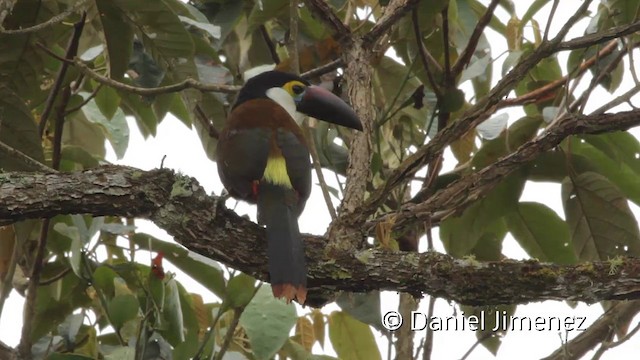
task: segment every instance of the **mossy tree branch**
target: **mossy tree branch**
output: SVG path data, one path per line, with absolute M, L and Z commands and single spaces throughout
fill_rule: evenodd
M 166 169 L 143 171 L 127 167 L 107 166 L 81 172 L 46 174 L 17 172 L 0 174 L 0 217 L 4 223 L 73 213 L 148 218 L 189 249 L 264 280 L 267 276 L 264 229 L 220 205 L 217 197 L 208 196 L 195 180 Z M 589 302 L 640 298 L 640 259 L 625 258 L 569 266 L 528 261 L 478 262 L 474 260 L 460 260 L 438 253 L 389 252 L 375 249 L 326 255 L 324 250 L 328 239 L 318 236 L 304 235 L 309 266 L 309 293 L 343 290 L 357 292 L 364 292 L 376 289 L 401 291 L 420 296 L 425 293 L 466 304 L 480 305 L 485 304 L 522 303 L 546 300 L 569 300 Z

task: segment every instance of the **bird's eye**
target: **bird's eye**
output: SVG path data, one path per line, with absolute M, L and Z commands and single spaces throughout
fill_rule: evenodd
M 292 88 L 291 88 L 294 94 L 298 95 L 304 92 L 304 87 L 301 85 L 293 85 Z

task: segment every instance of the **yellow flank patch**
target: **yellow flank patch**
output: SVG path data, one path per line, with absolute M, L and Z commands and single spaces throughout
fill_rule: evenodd
M 274 157 L 270 156 L 267 161 L 266 167 L 262 178 L 266 181 L 276 185 L 281 185 L 289 188 L 293 188 L 287 171 L 285 158 L 280 156 Z

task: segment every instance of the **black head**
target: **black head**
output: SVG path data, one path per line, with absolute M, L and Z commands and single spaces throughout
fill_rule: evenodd
M 253 77 L 248 80 L 240 91 L 233 108 L 248 100 L 262 98 L 273 98 L 269 96 L 270 90 L 276 88 L 282 89 L 293 98 L 297 112 L 325 121 L 359 130 L 362 130 L 362 125 L 352 108 L 336 95 L 321 87 L 312 85 L 307 81 L 296 75 L 279 71 L 267 71 Z M 280 89 L 280 94 L 285 94 Z
M 274 70 L 261 73 L 249 79 L 244 85 L 239 92 L 233 107 L 235 107 L 248 100 L 260 98 L 268 98 L 267 93 L 268 90 L 275 87 L 284 88 L 286 84 L 293 82 L 298 82 L 304 85 L 305 87 L 310 85 L 307 81 L 293 74 Z

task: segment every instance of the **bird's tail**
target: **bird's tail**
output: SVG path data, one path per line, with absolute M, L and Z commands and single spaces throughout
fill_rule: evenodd
M 304 251 L 304 245 L 298 228 L 296 207 L 298 201 L 296 193 L 293 189 L 280 185 L 272 184 L 263 180 L 259 185 L 257 202 L 259 223 L 266 226 L 267 250 L 270 279 L 274 296 L 279 298 L 283 297 L 289 302 L 295 298 L 301 304 L 305 303 L 307 291 L 306 287 L 307 273 Z

